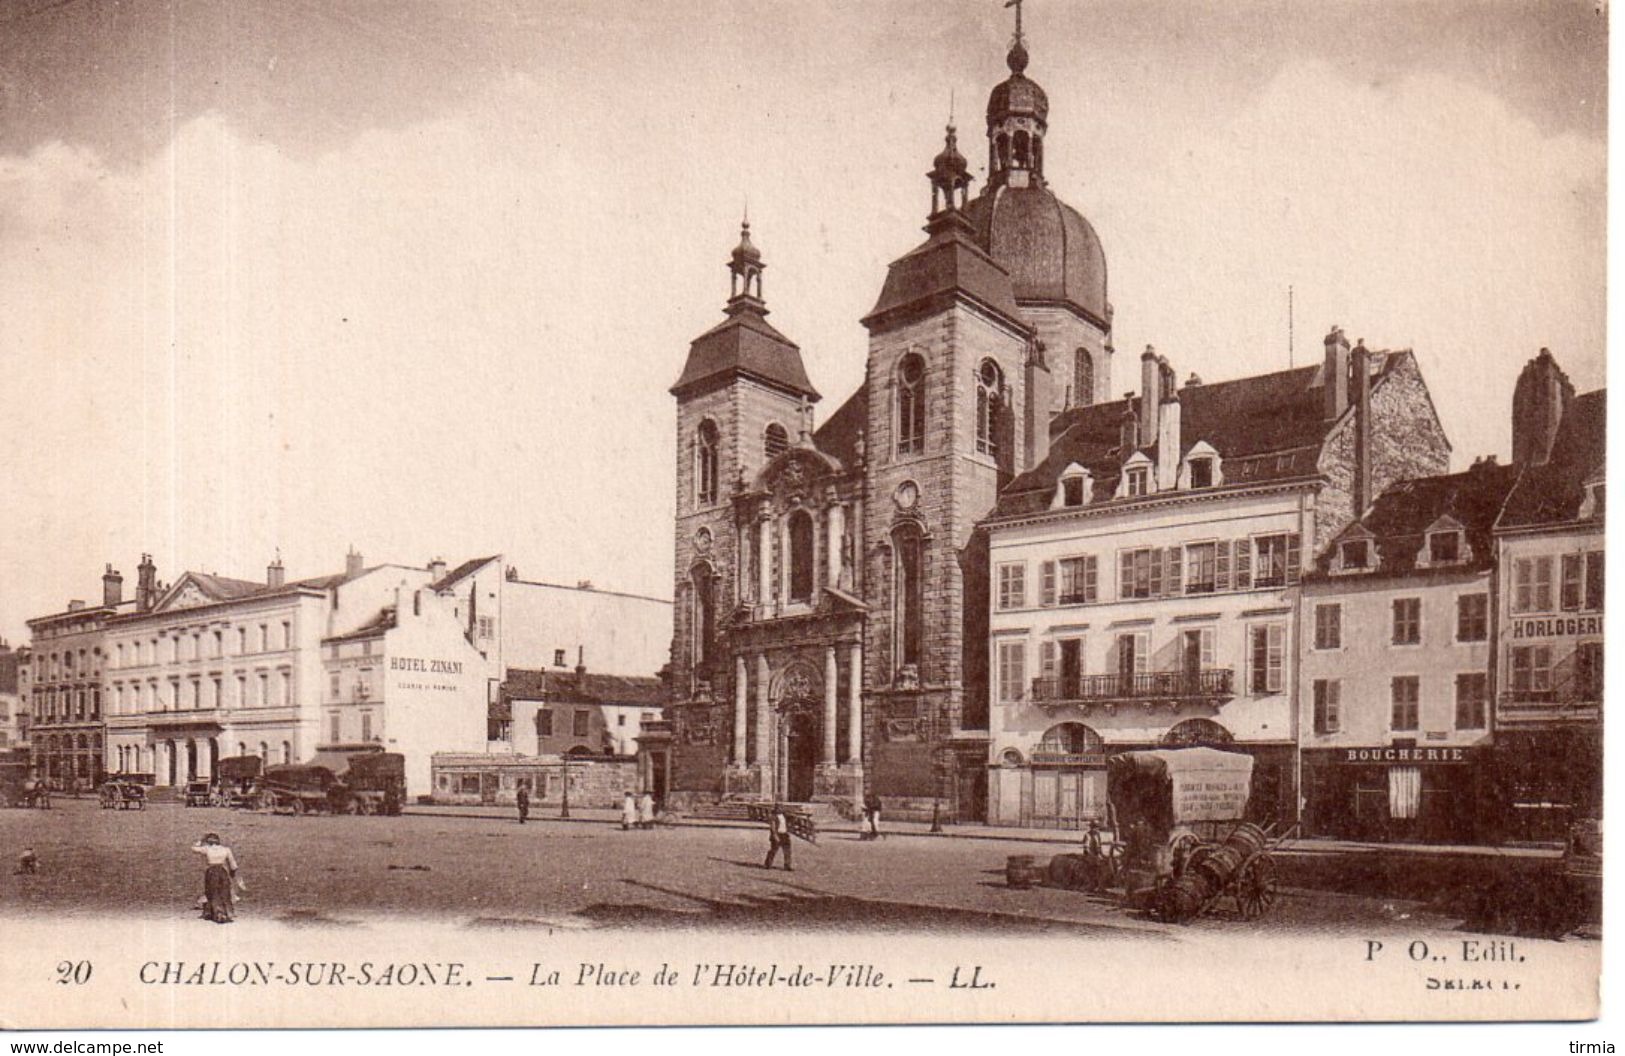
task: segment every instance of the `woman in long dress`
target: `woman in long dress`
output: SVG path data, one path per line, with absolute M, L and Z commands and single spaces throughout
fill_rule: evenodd
M 234 921 L 234 885 L 238 871 L 238 864 L 230 848 L 222 844 L 217 833 L 208 833 L 191 849 L 204 857 L 206 862 L 204 881 L 203 918 L 218 923 L 228 923 Z

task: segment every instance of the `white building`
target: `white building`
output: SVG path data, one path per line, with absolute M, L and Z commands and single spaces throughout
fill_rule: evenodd
M 105 764 L 108 772 L 150 774 L 159 787 L 211 778 L 219 757 L 256 754 L 269 763 L 297 762 L 309 757 L 321 741 L 322 670 L 319 645 L 324 638 L 350 630 L 344 623 L 375 616 L 401 587 L 425 584 L 428 571 L 396 565 L 365 567 L 358 554 L 350 554 L 345 574 L 287 582 L 280 561 L 270 564 L 264 584 L 189 571 L 160 593 L 151 561 L 143 561 L 135 611 L 106 622 L 103 677 L 107 744 Z
M 1490 836 L 1479 816 L 1493 792 L 1494 776 L 1489 754 L 1494 550 L 1491 530 L 1516 480 L 1517 468 L 1485 460 L 1462 473 L 1403 480 L 1388 489 L 1365 516 L 1339 534 L 1304 580 L 1301 594 L 1303 627 L 1299 696 L 1306 834 L 1355 839 L 1388 839 L 1467 843 Z
M 437 594 L 425 585 L 399 587 L 395 600 L 364 625 L 345 634 L 330 636 L 322 641 L 323 692 L 318 740 L 320 749 L 340 751 L 347 747 L 380 748 L 404 755 L 408 797 L 431 792 L 431 756 L 437 752 L 477 752 L 485 749 L 488 702 L 496 682 L 496 664 L 475 646 L 457 613 L 455 598 Z
M 468 561 L 448 572 L 440 562 L 432 563 L 433 590 L 456 598 L 458 615 L 471 629 L 477 646 L 498 664 L 503 679 L 511 669 L 570 669 L 586 663 L 593 671 L 629 675 L 653 676 L 668 662 L 672 629 L 672 604 L 665 600 L 595 588 L 586 582 L 573 587 L 524 580 L 497 555 Z
M 1301 566 L 1320 540 L 1341 529 L 1377 486 L 1413 472 L 1442 470 L 1449 452 L 1412 355 L 1351 353 L 1340 332 L 1333 330 L 1324 365 L 1204 386 L 1195 378 L 1176 391 L 1169 365 L 1148 349 L 1142 360 L 1142 392 L 1156 395 L 1071 410 L 1057 420 L 1051 453 L 1039 467 L 1012 482 L 989 520 L 991 723 L 987 817 L 991 823 L 1074 826 L 1106 814 L 1106 756 L 1119 750 L 1199 744 L 1243 750 L 1256 758 L 1251 815 L 1261 819 L 1296 817 L 1297 732 L 1292 701 L 1299 633 L 1296 598 Z

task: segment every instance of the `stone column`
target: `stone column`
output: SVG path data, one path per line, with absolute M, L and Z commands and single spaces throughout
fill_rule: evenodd
M 769 698 L 770 668 L 765 654 L 758 654 L 756 662 L 757 672 L 756 698 L 757 710 L 756 751 L 756 763 L 763 768 L 764 774 L 771 775 L 773 724 L 771 714 L 771 704 Z
M 735 668 L 733 736 L 731 756 L 733 764 L 737 766 L 744 766 L 747 761 L 748 707 L 748 669 L 745 656 L 741 654 L 736 657 Z
M 758 522 L 758 542 L 757 546 L 758 566 L 758 590 L 757 605 L 763 607 L 770 605 L 772 600 L 772 572 L 771 521 L 765 517 Z
M 862 733 L 863 727 L 862 716 L 861 689 L 863 677 L 862 648 L 861 643 L 853 642 L 849 649 L 849 672 L 848 703 L 849 709 L 848 742 L 849 765 L 858 769 L 862 764 Z
M 827 584 L 827 586 L 838 589 L 840 585 L 841 559 L 844 542 L 844 508 L 838 504 L 832 504 L 828 510 Z
M 834 645 L 826 646 L 824 670 L 824 691 L 822 763 L 833 767 L 837 761 L 838 689 L 837 685 L 838 673 L 836 649 Z

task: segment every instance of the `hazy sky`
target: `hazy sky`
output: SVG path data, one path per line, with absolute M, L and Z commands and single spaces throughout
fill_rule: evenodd
M 719 320 L 741 206 L 747 195 L 774 322 L 801 345 L 827 415 L 861 379 L 867 338 L 858 321 L 876 297 L 888 262 L 917 243 L 930 199 L 925 177 L 954 95 L 965 153 L 984 170 L 981 111 L 1003 68 L 1012 23 L 1000 0 L 899 3 L 384 2 L 12 0 L 0 8 L 0 347 L 4 356 L 4 516 L 0 518 L 0 635 L 25 639 L 24 619 L 99 595 L 99 571 L 111 560 L 132 584 L 139 553 L 152 551 L 165 580 L 187 567 L 258 579 L 279 548 L 293 577 L 335 572 L 352 543 L 370 559 L 412 563 L 504 551 L 525 576 L 670 596 L 673 383 L 690 340 Z M 1508 403 L 1519 365 L 1546 344 L 1582 390 L 1604 384 L 1606 28 L 1592 1 L 1447 3 L 1027 0 L 1030 70 L 1052 102 L 1045 164 L 1054 189 L 1093 220 L 1108 254 L 1121 392 L 1145 343 L 1211 380 L 1287 366 L 1286 287 L 1295 285 L 1298 363 L 1315 358 L 1330 323 L 1375 347 L 1415 347 L 1460 463 L 1509 448 Z

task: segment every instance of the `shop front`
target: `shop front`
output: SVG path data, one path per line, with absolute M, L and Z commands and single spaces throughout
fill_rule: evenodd
M 1485 841 L 1488 834 L 1481 830 L 1490 791 L 1485 750 L 1469 747 L 1376 746 L 1304 750 L 1305 834 L 1353 840 L 1471 844 Z
M 1503 840 L 1527 842 L 1556 842 L 1566 839 L 1571 823 L 1585 819 L 1600 819 L 1602 806 L 1603 759 L 1601 725 L 1573 725 L 1565 727 L 1513 730 L 1498 733 L 1494 756 L 1493 813 L 1486 824 Z

